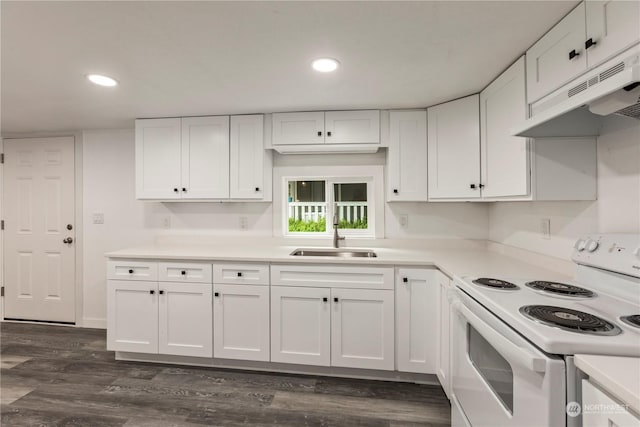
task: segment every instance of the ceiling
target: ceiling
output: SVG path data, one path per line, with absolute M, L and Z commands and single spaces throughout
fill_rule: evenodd
M 133 127 L 133 118 L 338 109 L 425 107 L 480 91 L 579 2 L 575 1 L 451 1 L 375 2 L 371 1 L 227 2 L 1 1 L 1 133 L 9 133 Z M 325 56 L 337 58 L 342 66 L 333 74 L 319 74 L 310 68 L 311 59 Z M 83 77 L 90 73 L 102 73 L 115 77 L 121 84 L 115 88 L 93 86 Z

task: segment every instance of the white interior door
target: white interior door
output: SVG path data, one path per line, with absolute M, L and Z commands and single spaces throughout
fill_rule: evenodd
M 4 140 L 5 156 L 4 184 L 5 226 L 5 318 L 75 323 L 75 220 L 74 137 L 58 137 L 54 138 L 10 139 Z

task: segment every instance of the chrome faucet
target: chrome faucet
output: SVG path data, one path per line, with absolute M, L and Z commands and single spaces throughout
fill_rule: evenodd
M 335 248 L 339 248 L 339 243 L 338 245 L 339 240 L 345 240 L 345 236 L 340 236 L 338 235 L 338 231 L 339 219 L 337 211 L 337 206 L 336 204 L 336 209 L 334 214 L 333 217 L 333 227 L 334 231 L 333 238 L 333 247 Z

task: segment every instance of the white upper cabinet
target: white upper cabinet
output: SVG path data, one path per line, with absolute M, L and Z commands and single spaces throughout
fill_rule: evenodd
M 429 199 L 450 199 L 454 198 L 469 199 L 480 197 L 480 160 L 479 95 L 474 95 L 428 108 L 428 185 Z
M 181 174 L 181 118 L 171 118 L 169 119 L 152 119 L 136 120 L 135 141 L 136 181 L 136 196 L 140 199 L 171 199 L 180 198 Z
M 608 1 L 588 0 L 586 4 L 586 27 L 587 31 L 585 45 L 588 54 L 587 61 L 589 67 L 595 66 L 605 61 L 617 53 L 640 41 L 640 1 Z
M 589 0 L 581 3 L 527 51 L 527 100 L 530 105 L 565 84 L 589 69 L 598 65 L 640 41 L 640 1 L 611 1 Z
M 324 143 L 324 112 L 300 112 L 298 113 L 274 113 L 272 117 L 273 125 L 272 129 L 273 145 L 295 145 L 320 144 Z
M 230 127 L 230 199 L 263 199 L 265 191 L 264 163 L 266 154 L 264 148 L 264 124 L 263 115 L 248 115 L 244 116 L 232 116 Z
M 227 199 L 258 200 L 271 200 L 271 153 L 264 150 L 264 120 L 262 115 L 222 116 L 161 119 L 136 119 L 136 139 L 135 143 L 136 165 L 136 198 L 151 200 L 223 200 Z
M 389 136 L 389 146 L 387 154 L 387 201 L 427 201 L 427 112 L 423 111 L 390 111 Z
M 181 198 L 198 199 L 221 199 L 229 197 L 229 116 L 218 116 L 216 117 L 200 117 L 182 118 L 182 178 L 180 188 Z
M 376 144 L 380 142 L 380 113 L 376 110 L 366 110 L 364 111 L 333 111 L 325 112 L 325 143 L 330 144 Z
M 584 43 L 586 39 L 585 20 L 585 4 L 581 3 L 526 52 L 528 80 L 527 84 L 528 102 L 532 103 L 567 82 L 587 68 L 586 56 L 584 52 Z
M 530 167 L 527 138 L 511 136 L 510 130 L 514 123 L 520 122 L 527 119 L 525 85 L 525 60 L 523 56 L 484 90 L 480 94 L 481 149 L 482 193 L 483 198 L 522 196 L 528 195 L 530 191 Z
M 300 112 L 294 113 L 275 113 L 272 117 L 272 142 L 273 146 L 290 145 L 346 144 L 380 144 L 380 112 L 376 110 L 366 110 L 363 111 Z

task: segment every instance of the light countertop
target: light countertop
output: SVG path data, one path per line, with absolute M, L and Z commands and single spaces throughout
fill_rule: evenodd
M 555 264 L 559 259 L 533 254 L 529 257 L 521 251 L 500 251 L 490 250 L 484 242 L 461 241 L 457 243 L 449 241 L 440 243 L 436 242 L 421 245 L 384 242 L 387 247 L 376 247 L 371 244 L 365 246 L 376 251 L 377 258 L 350 258 L 304 257 L 290 256 L 291 252 L 300 247 L 314 247 L 308 246 L 283 244 L 279 240 L 259 239 L 252 240 L 211 242 L 206 244 L 168 242 L 119 250 L 105 254 L 108 258 L 163 260 L 185 260 L 231 262 L 299 263 L 308 264 L 340 264 L 414 266 L 433 266 L 438 268 L 450 277 L 459 276 L 497 276 L 502 278 L 517 277 L 534 278 L 540 280 L 564 280 L 569 279 L 570 274 L 546 267 Z
M 589 376 L 591 381 L 598 383 L 601 387 L 615 397 L 622 403 L 627 404 L 635 413 L 640 413 L 640 358 L 626 357 L 591 355 L 575 355 L 575 363 L 578 368 Z

